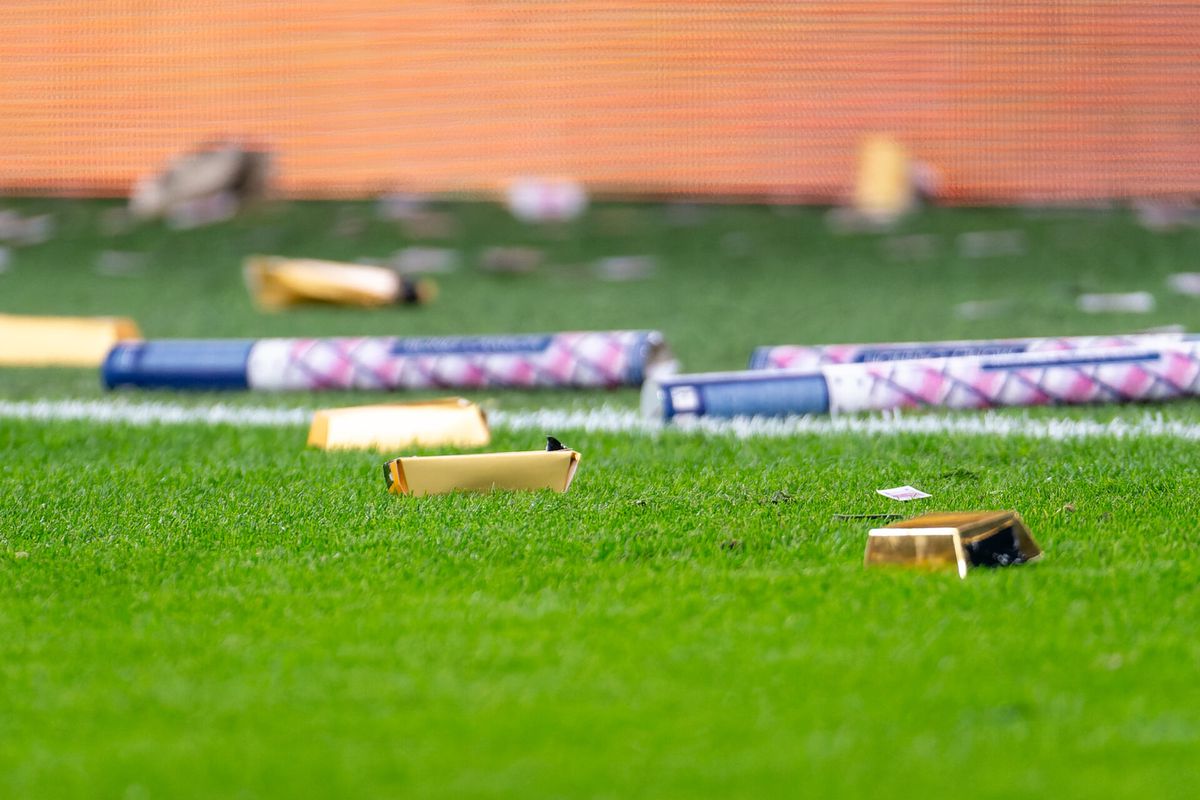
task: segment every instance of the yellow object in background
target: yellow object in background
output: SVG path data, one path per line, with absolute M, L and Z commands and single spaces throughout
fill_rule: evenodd
M 265 310 L 280 310 L 303 303 L 321 303 L 365 307 L 376 307 L 400 304 L 424 304 L 436 298 L 437 285 L 428 279 L 412 280 L 389 268 L 310 259 L 290 259 L 272 256 L 250 256 L 244 261 L 243 274 L 248 288 L 256 303 Z
M 890 136 L 877 135 L 867 138 L 862 147 L 854 197 L 854 206 L 857 211 L 873 219 L 881 221 L 889 221 L 903 215 L 913 207 L 916 197 L 910 158 L 901 144 Z
M 568 490 L 581 456 L 578 452 L 566 448 L 558 450 L 426 457 L 403 457 L 386 462 L 384 469 L 388 492 L 418 496 L 463 491 L 489 492 L 496 489 L 521 490 L 547 489 L 562 493 Z
M 131 319 L 118 317 L 47 317 L 0 314 L 0 366 L 44 367 L 49 366 L 78 367 L 98 367 L 116 342 L 142 339 L 138 326 Z
M 384 404 L 320 410 L 315 413 L 308 437 L 308 445 L 327 450 L 350 449 L 394 449 L 413 446 L 431 447 L 438 446 L 479 447 L 490 443 L 490 433 L 484 412 L 477 405 L 462 398 L 448 398 L 432 401 L 403 404 Z

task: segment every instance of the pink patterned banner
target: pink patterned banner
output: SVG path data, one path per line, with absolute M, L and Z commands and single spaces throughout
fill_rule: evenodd
M 488 388 L 493 387 L 522 388 L 545 387 L 600 388 L 641 385 L 645 370 L 667 357 L 659 333 L 643 331 L 583 332 L 528 336 L 407 339 L 384 337 L 309 339 L 273 339 L 256 342 L 250 354 L 247 373 L 250 388 L 267 390 Z
M 962 409 L 1007 406 L 1065 405 L 1157 401 L 1196 395 L 1200 390 L 1200 344 L 1180 344 L 1152 349 L 1126 348 L 1046 353 L 1044 359 L 1028 354 L 975 358 L 958 358 L 835 365 L 822 368 L 828 385 L 832 412 L 878 411 L 927 406 Z

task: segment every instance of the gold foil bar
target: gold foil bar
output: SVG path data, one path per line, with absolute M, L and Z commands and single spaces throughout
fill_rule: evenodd
M 98 367 L 115 344 L 121 341 L 141 340 L 141 332 L 131 319 L 115 317 L 43 317 L 0 314 L 0 366 L 41 367 L 45 366 Z
M 425 457 L 402 457 L 387 462 L 383 468 L 389 493 L 419 496 L 448 493 L 453 491 L 534 490 L 548 489 L 560 493 L 568 491 L 581 456 L 578 452 L 568 449 L 561 450 Z
M 437 292 L 436 284 L 426 279 L 412 280 L 387 267 L 352 264 L 311 259 L 290 259 L 272 256 L 250 256 L 243 264 L 243 274 L 247 287 L 255 301 L 262 309 L 274 311 L 305 303 L 321 303 L 365 307 L 378 307 L 387 305 L 425 303 L 434 299 Z
M 327 450 L 356 449 L 392 450 L 404 447 L 434 447 L 438 446 L 481 447 L 490 443 L 490 433 L 484 412 L 477 405 L 462 398 L 447 398 L 438 400 L 403 404 L 383 404 L 319 410 L 314 415 L 308 437 L 308 445 Z
M 870 531 L 865 557 L 865 566 L 892 565 L 933 569 L 954 568 L 963 579 L 971 567 L 995 567 L 1016 565 L 1039 559 L 1043 553 L 1018 513 L 1010 511 L 988 511 L 984 512 L 937 512 L 923 515 Z

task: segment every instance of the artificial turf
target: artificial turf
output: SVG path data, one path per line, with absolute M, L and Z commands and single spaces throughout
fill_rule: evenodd
M 306 451 L 303 428 L 151 427 L 0 420 L 0 795 L 17 797 L 580 796 L 1196 796 L 1200 747 L 1200 607 L 1195 444 L 1172 438 L 1067 441 L 923 435 L 746 439 L 667 432 L 659 437 L 559 431 L 584 457 L 570 493 L 400 498 L 384 494 L 378 454 Z M 239 257 L 253 250 L 336 258 L 378 257 L 410 242 L 363 204 L 296 204 L 225 226 L 177 233 L 155 225 L 110 238 L 98 233 L 100 203 L 37 200 L 6 204 L 58 214 L 58 238 L 14 253 L 0 281 L 0 313 L 130 313 L 150 336 L 495 332 L 617 327 L 661 328 L 690 369 L 740 367 L 754 344 L 1127 331 L 1171 322 L 1197 329 L 1200 303 L 1162 290 L 1166 273 L 1195 268 L 1197 231 L 1149 234 L 1121 213 L 958 210 L 919 215 L 900 234 L 931 233 L 940 244 L 928 260 L 890 260 L 885 237 L 831 235 L 815 210 L 606 205 L 562 230 L 525 229 L 488 205 L 452 206 L 459 227 L 449 242 L 465 259 L 432 308 L 368 312 L 316 309 L 269 317 L 253 310 L 239 281 Z M 834 514 L 1008 507 L 1021 511 L 1048 555 L 1036 565 L 957 577 L 861 568 L 867 523 Z M 84 370 L 0 370 L 0 400 L 101 396 L 95 374 Z M 547 248 L 551 263 L 532 277 L 497 277 L 473 268 L 480 247 L 526 242 Z M 1148 289 L 1159 295 L 1152 315 L 1093 317 L 1073 310 L 1073 292 Z M 635 403 L 634 394 L 488 393 L 471 396 L 500 408 Z M 652 253 L 660 269 L 645 282 L 601 284 L 582 266 L 597 256 Z M 1021 228 L 1028 252 L 977 260 L 958 254 L 959 232 Z M 92 268 L 102 249 L 147 252 L 141 271 L 113 278 Z M 955 302 L 1006 298 L 1023 300 L 1005 315 L 971 322 L 950 313 Z M 347 395 L 222 396 L 221 401 L 292 405 L 364 401 Z M 910 482 L 934 498 L 900 506 L 873 491 Z M 498 430 L 492 449 L 536 448 L 533 434 Z M 1166 418 L 1196 420 L 1200 403 L 1163 406 Z M 202 405 L 213 395 L 123 394 Z M 1125 410 L 1049 410 L 1038 416 L 1112 416 Z

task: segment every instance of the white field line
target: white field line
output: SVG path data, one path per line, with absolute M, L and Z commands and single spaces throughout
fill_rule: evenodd
M 675 428 L 693 434 L 776 438 L 854 434 L 864 435 L 945 434 L 964 436 L 1019 437 L 1055 440 L 1108 438 L 1127 439 L 1154 437 L 1200 441 L 1200 424 L 1166 420 L 1159 415 L 1146 412 L 1106 422 L 1088 420 L 1044 419 L 979 412 L 963 412 L 939 415 L 823 417 L 797 417 L 782 419 L 701 420 Z M 0 401 L 0 420 L 66 421 L 70 420 L 137 425 L 227 425 L 237 427 L 293 427 L 309 425 L 313 410 L 304 408 L 274 408 L 219 404 L 203 407 L 157 402 L 133 402 L 121 400 L 38 400 L 30 401 Z M 572 430 L 595 432 L 620 432 L 654 435 L 664 430 L 661 424 L 643 419 L 636 411 L 607 406 L 586 410 L 491 411 L 488 420 L 494 428 L 542 433 Z

